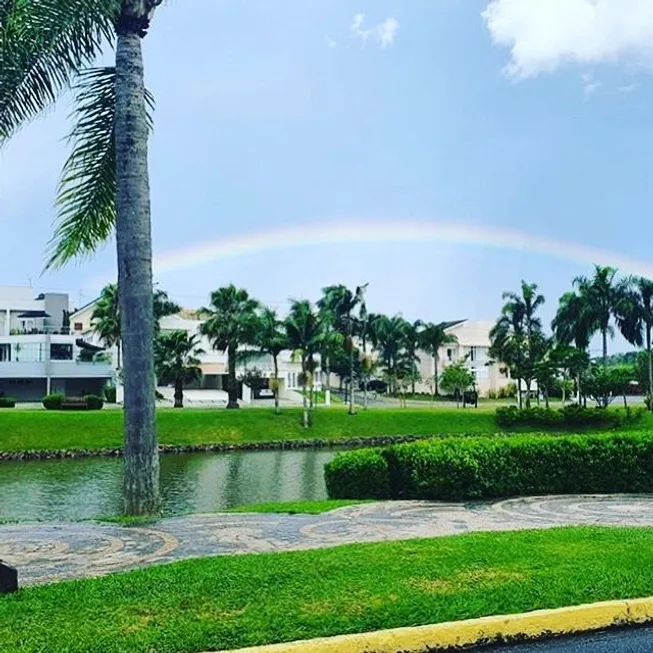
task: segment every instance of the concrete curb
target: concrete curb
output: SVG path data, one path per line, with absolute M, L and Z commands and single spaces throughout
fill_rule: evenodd
M 641 599 L 613 601 L 503 616 L 496 616 L 416 627 L 404 628 L 254 647 L 229 651 L 225 653 L 422 653 L 503 642 L 514 640 L 525 640 L 595 631 L 617 626 L 642 624 L 653 621 L 653 597 Z

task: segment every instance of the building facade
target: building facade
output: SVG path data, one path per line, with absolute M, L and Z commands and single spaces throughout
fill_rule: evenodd
M 71 309 L 68 295 L 63 293 L 45 293 L 36 295 L 32 288 L 12 287 L 0 287 L 0 395 L 13 397 L 19 401 L 38 401 L 51 392 L 60 392 L 68 395 L 101 394 L 105 385 L 113 380 L 114 372 L 108 359 L 99 348 L 84 340 L 70 325 L 70 315 Z
M 511 382 L 509 373 L 501 363 L 492 361 L 489 356 L 490 343 L 490 332 L 495 323 L 491 321 L 474 321 L 464 320 L 454 323 L 446 329 L 447 333 L 455 337 L 457 342 L 443 346 L 440 350 L 438 357 L 438 373 L 441 374 L 447 366 L 460 361 L 471 371 L 475 378 L 477 390 L 482 397 L 508 386 Z M 416 385 L 416 391 L 428 393 L 432 391 L 430 387 L 425 381 L 433 378 L 435 371 L 435 358 L 421 350 L 418 354 L 420 361 L 418 368 L 422 381 Z

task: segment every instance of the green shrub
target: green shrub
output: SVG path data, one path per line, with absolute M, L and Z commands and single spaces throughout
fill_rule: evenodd
M 2 396 L 4 397 L 0 397 L 0 408 L 14 408 L 16 404 L 16 400 L 14 398 L 10 397 L 6 397 Z
M 89 394 L 84 396 L 85 402 L 86 400 L 86 405 L 89 410 L 98 410 L 102 409 L 104 404 L 104 400 L 100 396 Z
M 329 496 L 333 498 L 362 496 L 372 499 L 387 499 L 390 495 L 390 486 L 388 470 L 388 464 L 380 450 L 374 449 L 363 449 L 337 455 L 325 468 L 325 478 Z
M 496 410 L 495 417 L 498 427 L 507 428 L 519 425 L 546 429 L 551 428 L 616 428 L 631 425 L 641 420 L 644 414 L 644 410 L 640 408 L 629 408 L 609 411 L 605 409 L 595 408 L 584 408 L 576 404 L 569 404 L 560 409 L 554 409 L 539 407 L 535 407 L 520 409 L 516 406 L 500 407 Z
M 63 394 L 59 393 L 52 393 L 43 397 L 42 403 L 45 408 L 49 410 L 60 410 L 63 402 L 65 398 Z
M 115 386 L 106 386 L 104 389 L 104 397 L 107 403 L 114 404 L 117 402 L 117 390 Z
M 371 457 L 358 450 L 355 460 L 351 460 L 352 453 L 343 453 L 326 466 L 329 492 L 332 498 L 365 499 L 378 497 L 367 490 L 369 485 L 359 483 L 358 478 L 371 478 L 381 466 L 380 457 L 386 462 L 390 498 L 399 499 L 456 500 L 554 494 L 636 493 L 653 491 L 653 437 L 643 434 L 584 435 L 553 437 L 545 435 L 530 435 L 501 438 L 479 438 L 436 440 L 396 446 L 374 451 Z
M 61 410 L 88 410 L 89 408 L 88 404 L 85 397 L 64 397 L 64 398 L 61 404 Z

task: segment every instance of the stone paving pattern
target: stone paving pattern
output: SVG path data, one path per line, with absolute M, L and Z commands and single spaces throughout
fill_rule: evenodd
M 19 581 L 22 585 L 93 576 L 201 556 L 305 550 L 358 542 L 376 542 L 402 539 L 435 537 L 475 531 L 517 530 L 568 525 L 653 526 L 653 496 L 633 495 L 535 497 L 463 504 L 411 501 L 386 502 L 346 507 L 321 515 L 245 514 L 194 515 L 158 521 L 150 526 L 125 526 L 87 522 L 76 523 L 16 524 L 0 526 L 0 558 L 19 569 Z

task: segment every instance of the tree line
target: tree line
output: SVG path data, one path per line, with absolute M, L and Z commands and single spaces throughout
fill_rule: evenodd
M 573 289 L 562 295 L 548 336 L 545 332 L 538 311 L 545 301 L 536 284 L 523 282 L 519 292 L 503 293 L 504 304 L 501 315 L 491 332 L 490 356 L 505 365 L 517 383 L 519 407 L 530 407 L 533 389 L 542 394 L 547 403 L 553 387 L 561 388 L 563 400 L 566 394 L 575 393 L 578 401 L 586 404 L 588 396 L 600 407 L 606 407 L 618 396 L 627 394 L 636 374 L 631 366 L 609 366 L 608 343 L 618 331 L 633 346 L 644 347 L 646 373 L 647 405 L 652 409 L 653 385 L 653 355 L 651 345 L 651 334 L 653 327 L 653 281 L 640 277 L 620 275 L 617 269 L 607 266 L 595 266 L 591 276 L 579 276 L 573 280 Z M 590 342 L 596 336 L 600 336 L 602 354 L 599 361 L 593 361 L 589 353 Z

